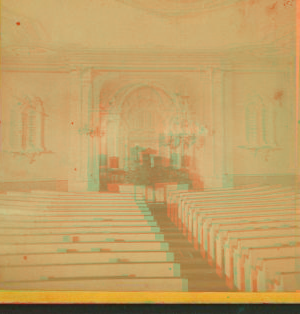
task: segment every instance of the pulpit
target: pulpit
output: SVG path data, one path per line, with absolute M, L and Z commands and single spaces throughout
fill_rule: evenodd
M 117 157 L 110 157 L 109 160 L 109 168 L 114 169 L 120 168 L 119 167 L 119 158 Z

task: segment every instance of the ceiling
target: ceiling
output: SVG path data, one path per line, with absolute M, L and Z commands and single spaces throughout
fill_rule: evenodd
M 122 49 L 146 49 L 199 50 L 206 50 L 232 49 L 246 47 L 253 50 L 260 45 L 273 45 L 272 51 L 285 49 L 288 54 L 294 50 L 296 19 L 296 0 L 163 0 L 27 0 L 1 0 L 1 43 L 2 47 L 16 46 L 63 47 L 70 49 L 86 49 L 92 50 L 107 49 L 115 50 Z

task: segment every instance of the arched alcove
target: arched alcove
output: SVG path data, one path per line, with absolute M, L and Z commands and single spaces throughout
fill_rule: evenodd
M 163 139 L 170 128 L 170 124 L 184 115 L 184 111 L 188 110 L 180 100 L 180 97 L 174 93 L 170 93 L 160 86 L 152 83 L 141 82 L 137 84 L 131 84 L 117 91 L 109 101 L 109 104 L 100 104 L 101 125 L 106 127 L 102 131 L 103 135 L 100 138 L 100 146 L 102 149 L 101 158 L 106 160 L 100 168 L 101 175 L 102 179 L 108 183 L 111 169 L 115 173 L 124 171 L 125 172 L 134 170 L 144 163 L 145 158 L 149 158 L 149 167 L 156 167 L 156 165 L 170 167 L 170 149 Z M 106 180 L 105 178 L 104 171 L 108 172 Z M 106 164 L 106 171 L 102 168 Z

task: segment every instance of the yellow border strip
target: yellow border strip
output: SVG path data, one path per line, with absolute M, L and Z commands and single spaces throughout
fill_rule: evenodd
M 112 292 L 105 292 L 101 293 L 97 292 L 83 292 L 79 291 L 73 292 L 48 292 L 8 291 L 6 292 L 0 292 L 0 303 L 17 303 L 21 304 L 38 303 L 48 303 L 95 303 L 99 304 L 104 303 L 116 304 L 133 303 L 151 303 L 158 304 L 189 303 L 193 304 L 232 303 L 300 303 L 300 292 L 290 293 L 222 293 L 212 292 L 194 293 L 178 292 L 180 293 L 164 292 L 159 293 L 127 292 L 120 293 Z

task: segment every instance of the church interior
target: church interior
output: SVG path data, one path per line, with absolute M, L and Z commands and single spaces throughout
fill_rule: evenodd
M 297 49 L 296 0 L 63 0 L 1 0 L 0 206 L 0 290 L 88 291 L 259 292 L 300 291 L 300 243 L 299 210 L 300 162 L 298 130 L 299 126 L 298 81 L 299 54 Z

